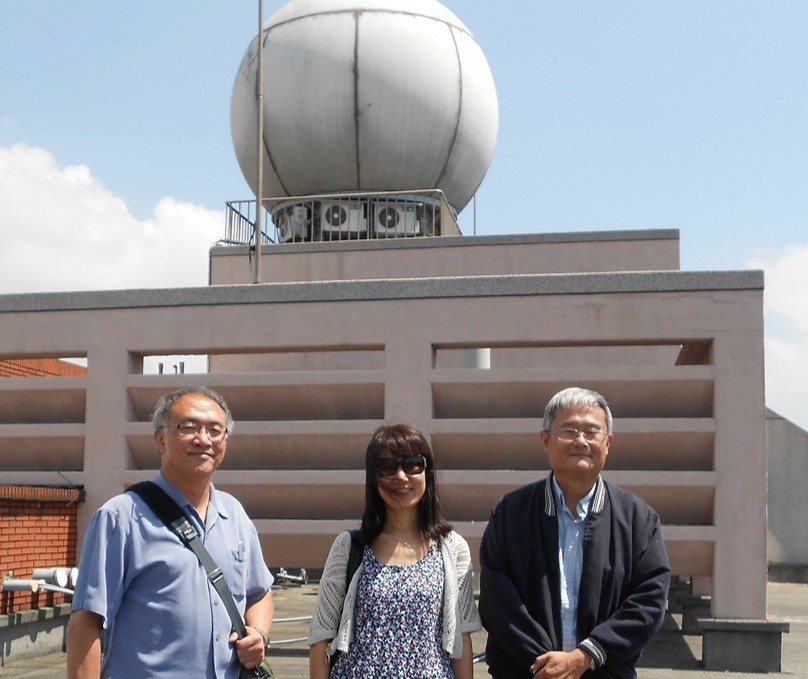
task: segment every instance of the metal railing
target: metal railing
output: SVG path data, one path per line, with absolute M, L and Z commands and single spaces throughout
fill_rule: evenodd
M 40 578 L 22 579 L 4 578 L 0 584 L 0 591 L 10 592 L 15 591 L 23 591 L 35 593 L 39 591 L 48 591 L 72 595 L 74 590 L 54 584 Z M 303 616 L 273 619 L 273 629 L 279 625 L 301 623 L 310 623 L 312 616 Z M 304 643 L 309 638 L 306 636 L 290 638 L 273 638 L 272 643 L 273 647 Z M 475 664 L 486 661 L 485 652 L 475 653 L 472 662 Z
M 462 235 L 453 212 L 440 189 L 375 192 L 352 192 L 262 199 L 266 219 L 261 221 L 268 225 L 263 234 L 262 243 L 322 242 L 335 241 L 446 236 Z M 225 245 L 255 244 L 256 200 L 229 201 L 226 205 L 225 235 L 218 243 Z
M 279 618 L 273 619 L 273 628 L 280 624 L 292 624 L 301 622 L 310 623 L 312 616 L 299 616 L 301 617 Z M 272 642 L 272 646 L 286 645 L 291 644 L 306 642 L 309 637 L 305 636 L 303 637 L 279 639 L 273 637 Z
M 225 235 L 218 243 L 224 245 L 247 245 L 255 243 L 256 205 L 256 200 L 238 200 L 226 202 L 225 219 Z M 262 228 L 262 244 L 267 244 L 275 242 L 267 232 L 266 228 Z M 265 225 L 269 222 L 262 220 Z

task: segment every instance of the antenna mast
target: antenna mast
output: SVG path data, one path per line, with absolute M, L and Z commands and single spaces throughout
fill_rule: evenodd
M 257 102 L 258 106 L 257 127 L 257 183 L 255 229 L 255 262 L 253 283 L 261 283 L 261 267 L 263 232 L 262 221 L 263 211 L 262 207 L 263 199 L 262 191 L 263 177 L 263 119 L 264 115 L 263 102 L 263 35 L 262 31 L 263 17 L 263 0 L 258 0 L 258 55 L 257 78 Z

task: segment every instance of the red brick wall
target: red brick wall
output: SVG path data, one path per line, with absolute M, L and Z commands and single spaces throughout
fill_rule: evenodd
M 53 358 L 33 358 L 29 359 L 0 359 L 0 376 L 4 377 L 27 376 L 80 376 L 86 374 L 86 368 L 72 363 Z
M 82 490 L 33 487 L 0 486 L 0 577 L 6 577 L 12 570 L 14 579 L 31 579 L 33 568 L 75 566 L 77 562 L 77 507 L 84 499 Z M 7 614 L 71 601 L 66 594 L 41 591 L 36 592 L 0 592 L 0 614 Z

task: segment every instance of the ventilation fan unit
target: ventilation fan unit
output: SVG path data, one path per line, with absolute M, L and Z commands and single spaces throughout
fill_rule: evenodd
M 399 237 L 421 235 L 421 224 L 418 218 L 418 205 L 414 203 L 383 201 L 377 201 L 374 205 L 374 229 L 377 236 L 382 237 Z
M 367 230 L 367 220 L 364 207 L 361 202 L 339 201 L 322 201 L 320 209 L 320 227 L 322 235 L 330 237 L 355 237 L 361 234 L 365 234 Z
M 304 241 L 308 239 L 308 212 L 306 206 L 292 206 L 284 209 L 277 217 L 277 223 L 280 242 L 287 242 Z

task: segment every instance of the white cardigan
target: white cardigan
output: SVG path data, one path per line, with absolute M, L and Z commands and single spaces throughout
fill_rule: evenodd
M 345 583 L 346 571 L 351 542 L 350 533 L 346 531 L 337 536 L 330 550 L 321 579 L 307 643 L 311 645 L 329 639 L 328 653 L 347 652 L 354 635 L 354 612 L 357 588 L 362 570 L 361 564 L 353 576 L 346 592 Z M 463 650 L 463 634 L 480 630 L 482 626 L 473 595 L 473 574 L 468 544 L 460 535 L 453 531 L 439 542 L 445 573 L 443 599 L 442 647 L 454 659 L 461 657 Z

